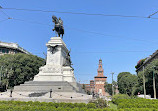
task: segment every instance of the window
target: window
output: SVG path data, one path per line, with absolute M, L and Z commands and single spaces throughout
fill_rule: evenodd
M 5 49 L 2 49 L 2 53 L 5 53 Z
M 5 52 L 8 53 L 9 53 L 9 50 L 7 48 Z
M 102 89 L 99 89 L 99 93 L 102 94 Z

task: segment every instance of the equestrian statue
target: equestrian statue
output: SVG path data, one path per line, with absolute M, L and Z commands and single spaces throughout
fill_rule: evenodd
M 55 24 L 54 29 L 51 29 L 54 31 L 58 34 L 59 38 L 61 34 L 63 39 L 64 31 L 63 22 L 59 16 L 59 19 L 55 16 L 53 14 L 52 19 L 52 20 Z

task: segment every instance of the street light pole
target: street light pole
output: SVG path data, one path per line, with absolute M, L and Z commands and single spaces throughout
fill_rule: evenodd
M 114 91 L 113 82 L 113 76 L 114 72 L 110 73 L 112 74 L 112 97 L 114 95 Z
M 146 91 L 145 86 L 145 82 L 144 69 L 144 65 L 143 67 L 143 80 L 144 92 L 144 97 L 146 100 Z

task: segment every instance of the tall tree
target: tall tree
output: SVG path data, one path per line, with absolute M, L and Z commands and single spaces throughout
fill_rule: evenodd
M 34 78 L 35 75 L 38 74 L 39 70 L 39 66 L 40 67 L 45 64 L 45 60 L 39 57 L 32 55 L 23 54 L 19 53 L 19 54 L 12 55 L 8 54 L 6 55 L 0 56 L 0 71 L 2 78 L 1 76 L 2 81 L 2 85 L 4 85 L 8 87 L 12 87 L 16 85 L 18 85 L 25 82 L 26 81 L 27 81 Z
M 137 76 L 135 75 L 130 74 L 132 73 L 126 72 L 123 72 L 119 73 L 118 77 L 117 81 L 118 79 L 118 87 L 119 91 L 121 94 L 125 94 L 132 95 L 133 93 L 133 91 L 138 81 Z

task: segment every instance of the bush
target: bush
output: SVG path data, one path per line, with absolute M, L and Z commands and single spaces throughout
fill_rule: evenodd
M 118 109 L 116 110 L 117 109 L 103 108 L 104 107 L 105 107 L 106 100 L 105 102 L 103 99 L 98 99 L 94 101 L 91 101 L 94 103 L 88 103 L 87 105 L 84 103 L 56 103 L 48 102 L 50 103 L 44 102 L 29 102 L 11 101 L 0 101 L 0 111 L 158 111 L 158 100 L 140 99 L 117 99 L 118 103 Z
M 60 104 L 58 103 L 54 103 L 53 106 L 57 108 L 58 108 Z
M 85 106 L 87 106 L 87 108 L 96 108 L 96 105 L 93 103 L 89 103 Z
M 118 95 L 114 95 L 112 99 L 112 102 L 116 104 L 120 103 L 121 99 L 130 99 L 130 97 L 128 95 L 124 94 L 116 94 Z
M 107 101 L 100 98 L 99 99 L 90 101 L 89 103 L 94 103 L 97 109 L 98 108 L 103 108 L 107 107 Z
M 81 108 L 86 107 L 86 104 L 84 103 L 78 103 L 78 106 L 77 107 Z

